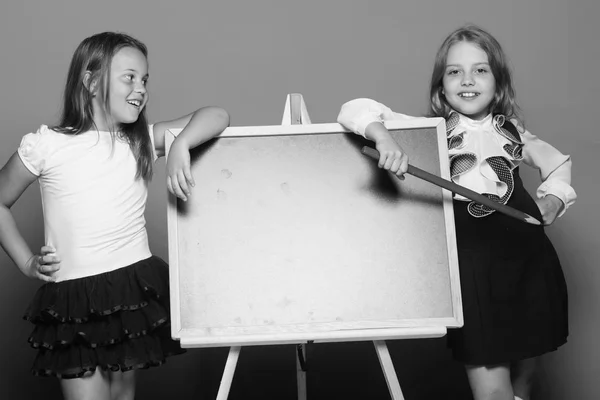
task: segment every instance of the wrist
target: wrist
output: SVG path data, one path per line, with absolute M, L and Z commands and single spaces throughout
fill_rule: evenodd
M 365 137 L 377 143 L 378 142 L 392 137 L 386 127 L 380 122 L 376 121 L 371 123 L 366 127 L 365 132 Z
M 552 203 L 552 204 L 558 211 L 562 210 L 565 205 L 563 201 L 557 196 L 553 194 L 549 194 L 547 195 L 546 196 L 547 200 Z
M 26 272 L 29 268 L 29 267 L 34 261 L 37 256 L 36 254 L 32 254 L 27 258 L 26 257 L 25 262 L 22 262 L 17 265 L 20 271 L 26 274 Z
M 187 150 L 190 148 L 189 143 L 185 137 L 185 136 L 182 131 L 175 139 L 172 144 L 171 147 L 175 146 L 180 147 L 180 146 Z

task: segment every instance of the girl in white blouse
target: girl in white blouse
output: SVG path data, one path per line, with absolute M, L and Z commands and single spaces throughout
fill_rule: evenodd
M 532 379 L 538 356 L 554 350 L 566 342 L 568 333 L 566 285 L 558 258 L 542 227 L 524 223 L 457 195 L 453 198 L 465 326 L 448 332 L 448 342 L 455 358 L 464 364 L 475 400 L 492 399 L 529 399 Z M 520 117 L 507 60 L 500 45 L 490 34 L 475 26 L 464 26 L 447 36 L 437 54 L 430 86 L 430 116 L 446 118 L 451 175 L 454 182 L 536 217 L 548 226 L 575 201 L 576 195 L 571 185 L 571 159 L 527 131 L 517 130 L 509 120 L 518 121 Z M 374 141 L 380 154 L 379 166 L 403 178 L 408 166 L 408 157 L 381 123 L 387 120 L 416 118 L 394 112 L 384 105 L 369 99 L 356 99 L 343 105 L 337 120 L 345 127 Z M 519 166 L 523 163 L 540 170 L 542 183 L 537 190 L 535 202 L 526 191 L 519 176 Z

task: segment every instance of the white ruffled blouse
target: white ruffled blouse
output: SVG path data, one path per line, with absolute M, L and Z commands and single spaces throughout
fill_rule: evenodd
M 512 172 L 522 162 L 539 170 L 542 183 L 535 192 L 538 199 L 550 194 L 557 196 L 565 205 L 560 215 L 575 201 L 577 196 L 571 185 L 571 160 L 569 155 L 565 155 L 552 146 L 526 131 L 518 138 L 502 127 L 503 117 L 489 115 L 481 120 L 473 120 L 461 114 L 453 112 L 447 122 L 449 154 L 452 179 L 455 183 L 503 202 L 507 201 L 512 193 Z M 364 136 L 366 127 L 373 122 L 419 118 L 394 112 L 386 106 L 373 100 L 364 98 L 353 100 L 343 105 L 338 116 L 338 122 L 351 131 Z M 469 211 L 476 216 L 488 215 L 486 211 L 475 209 Z M 463 197 L 456 195 L 457 199 L 471 201 Z

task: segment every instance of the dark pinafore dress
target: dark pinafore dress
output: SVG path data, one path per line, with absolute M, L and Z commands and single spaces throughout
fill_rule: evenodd
M 454 208 L 464 319 L 464 327 L 457 329 L 450 329 L 448 333 L 448 343 L 458 361 L 471 365 L 493 365 L 526 359 L 553 351 L 566 342 L 568 334 L 567 295 L 566 284 L 558 257 L 542 226 L 528 224 L 477 204 L 454 199 Z M 488 195 L 496 200 L 522 211 L 542 221 L 540 212 L 535 202 L 525 189 L 521 180 L 518 167 L 511 170 L 510 163 L 501 157 L 487 160 L 501 180 L 510 187 L 505 197 Z M 519 133 L 511 123 L 496 115 L 495 122 L 498 133 L 510 139 L 513 144 L 504 148 L 513 159 L 520 160 L 522 144 Z M 452 175 L 460 173 L 461 168 L 469 168 L 468 156 L 451 158 L 450 166 Z M 450 135 L 457 122 L 458 114 L 452 114 L 447 123 L 450 148 L 460 144 L 460 137 Z

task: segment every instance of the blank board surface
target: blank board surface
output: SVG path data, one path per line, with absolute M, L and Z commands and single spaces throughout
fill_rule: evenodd
M 173 336 L 190 346 L 282 343 L 297 340 L 352 340 L 381 329 L 427 327 L 456 327 L 462 324 L 452 207 L 450 194 L 431 184 L 409 176 L 402 182 L 378 167 L 376 162 L 361 154 L 360 149 L 372 143 L 345 131 L 338 123 L 271 127 L 229 128 L 218 138 L 192 151 L 192 170 L 196 184 L 187 203 L 170 198 L 169 215 L 169 240 Z M 388 128 L 411 156 L 411 163 L 437 175 L 448 176 L 444 125 L 438 118 L 410 123 L 389 123 Z

